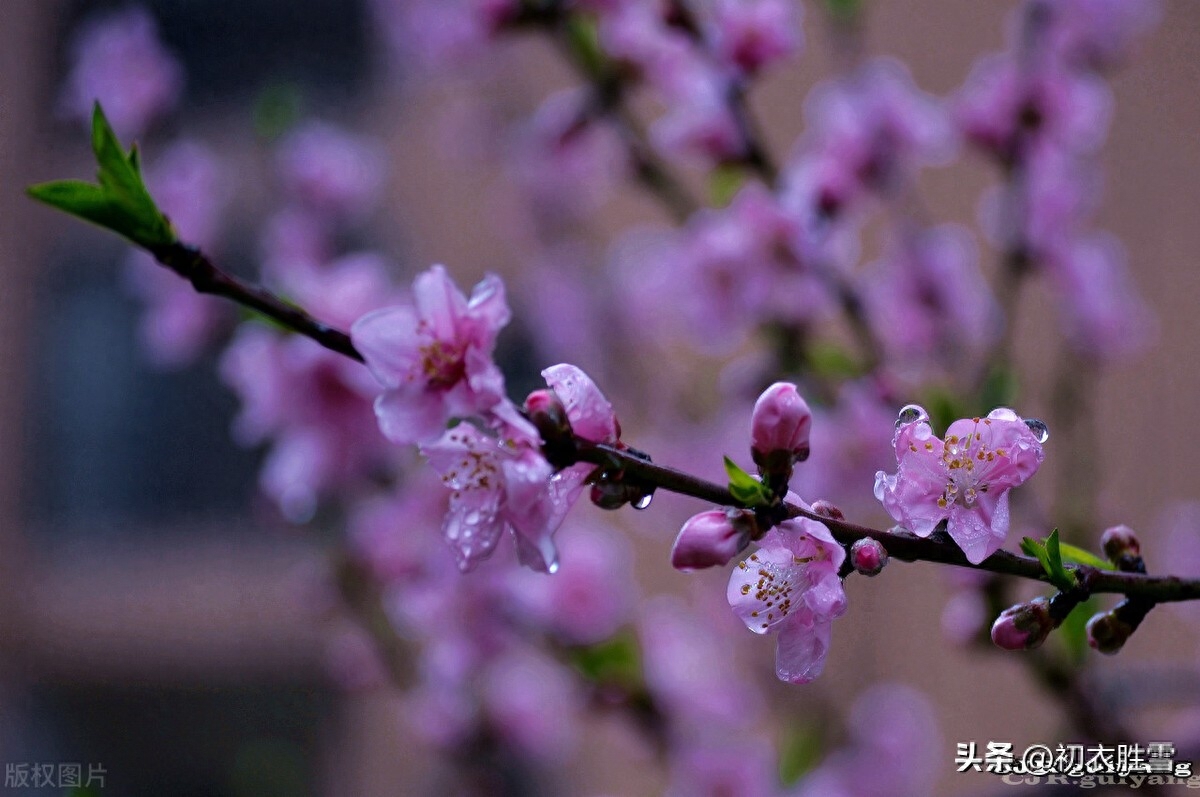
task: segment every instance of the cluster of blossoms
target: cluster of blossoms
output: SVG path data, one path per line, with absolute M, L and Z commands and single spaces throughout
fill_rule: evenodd
M 724 565 L 754 540 L 759 548 L 733 569 L 726 594 L 732 609 L 753 633 L 778 635 L 776 667 L 780 680 L 805 684 L 820 675 L 828 651 L 832 621 L 844 614 L 847 605 L 841 578 L 851 570 L 876 576 L 887 562 L 887 549 L 871 538 L 859 538 L 850 549 L 850 570 L 843 569 L 848 554 L 826 524 L 811 516 L 788 517 L 763 532 L 760 523 L 772 521 L 770 514 L 730 508 L 696 514 L 683 525 L 672 552 L 673 566 L 685 570 Z M 926 538 L 943 524 L 968 561 L 977 565 L 1003 545 L 1009 528 L 1008 492 L 1028 480 L 1042 463 L 1045 426 L 1039 421 L 1022 419 L 1009 409 L 996 409 L 984 418 L 962 419 L 950 426 L 943 440 L 934 437 L 927 413 L 915 404 L 901 410 L 893 441 L 899 468 L 895 474 L 877 473 L 875 495 L 904 531 Z M 814 515 L 841 521 L 841 511 L 821 500 L 808 506 L 795 493 L 785 493 L 795 463 L 809 458 L 812 414 L 793 384 L 778 383 L 767 389 L 756 404 L 751 423 L 752 455 L 764 483 L 792 504 Z
M 646 348 L 685 341 L 720 356 L 768 340 L 769 355 L 737 361 L 721 376 L 726 395 L 753 405 L 749 446 L 761 500 L 700 512 L 683 523 L 670 558 L 679 571 L 732 565 L 725 596 L 735 618 L 753 633 L 777 636 L 776 673 L 785 683 L 809 683 L 824 670 L 834 621 L 848 612 L 844 577 L 879 574 L 888 560 L 887 535 L 858 536 L 829 501 L 869 484 L 899 533 L 926 538 L 943 529 L 974 566 L 1003 547 L 1011 524 L 1008 492 L 1031 478 L 1042 462 L 1046 428 L 1007 409 L 953 422 L 939 438 L 925 409 L 911 404 L 894 417 L 895 397 L 968 371 L 997 344 L 1004 319 L 983 278 L 976 239 L 960 225 L 929 226 L 912 210 L 920 171 L 950 162 L 965 141 L 1002 166 L 1006 182 L 982 203 L 983 226 L 1006 256 L 1007 278 L 1042 270 L 1065 301 L 1068 340 L 1087 355 L 1102 358 L 1138 348 L 1151 328 L 1111 239 L 1085 229 L 1095 173 L 1089 161 L 1103 134 L 1111 100 L 1102 79 L 1156 16 L 1149 0 L 1028 0 L 1017 13 L 1007 52 L 983 60 L 948 102 L 920 90 L 903 64 L 887 59 L 863 60 L 814 88 L 804 107 L 809 129 L 779 170 L 760 149 L 744 101 L 752 80 L 801 49 L 800 7 L 784 0 L 628 0 L 375 2 L 399 49 L 442 66 L 482 52 L 504 32 L 538 27 L 559 37 L 591 85 L 555 94 L 505 141 L 506 169 L 523 199 L 535 248 L 530 327 L 555 360 L 593 361 L 554 348 L 605 356 L 610 333 Z M 345 499 L 352 550 L 383 590 L 387 615 L 402 638 L 415 643 L 416 685 L 406 697 L 415 728 L 448 753 L 472 753 L 497 739 L 530 761 L 565 757 L 585 703 L 603 701 L 608 683 L 588 692 L 559 659 L 637 624 L 644 663 L 640 693 L 665 739 L 673 794 L 925 794 L 932 786 L 928 741 L 937 734 L 927 705 L 906 690 L 865 695 L 851 720 L 851 743 L 798 783 L 780 790 L 762 697 L 745 683 L 718 621 L 663 599 L 636 609 L 627 546 L 590 520 L 560 545 L 555 533 L 586 488 L 598 507 L 646 506 L 649 489 L 579 458 L 581 448 L 628 452 L 610 400 L 583 370 L 565 363 L 541 371 L 546 384 L 518 406 L 509 399 L 495 344 L 511 316 L 505 284 L 490 274 L 466 296 L 440 265 L 416 276 L 410 293 L 392 287 L 390 263 L 369 251 L 345 251 L 381 201 L 384 160 L 380 144 L 321 121 L 291 129 L 275 146 L 275 179 L 288 201 L 267 220 L 261 242 L 262 281 L 327 324 L 347 329 L 367 368 L 264 323 L 248 322 L 230 335 L 219 371 L 243 402 L 234 432 L 245 444 L 270 444 L 261 475 L 262 490 L 294 522 L 312 519 L 323 499 Z M 148 16 L 114 17 L 83 37 L 65 104 L 75 108 L 99 94 L 122 132 L 140 134 L 175 101 L 182 72 L 154 38 Z M 231 172 L 211 150 L 185 140 L 148 168 L 150 189 L 184 240 L 219 253 Z M 160 364 L 183 365 L 226 331 L 231 320 L 141 255 L 129 282 L 147 303 L 145 338 Z M 585 274 L 577 234 L 620 176 L 635 176 L 672 200 L 679 230 L 640 229 L 617 244 L 608 272 Z M 1002 613 L 991 633 L 1004 649 L 1035 647 L 1060 620 L 1040 598 Z M 383 651 L 360 633 L 339 638 L 334 667 L 349 685 L 371 684 L 384 678 Z M 662 176 L 674 166 L 703 168 L 731 181 L 712 207 L 702 207 Z M 1147 609 L 1135 605 L 1093 617 L 1089 639 L 1103 652 L 1119 649 Z M 663 109 L 642 143 L 621 103 L 645 88 Z M 829 327 L 839 315 L 856 328 L 858 360 L 829 366 Z M 710 454 L 715 433 L 744 441 L 744 413 L 730 412 L 696 435 Z M 1141 565 L 1136 540 L 1117 527 L 1104 537 L 1130 569 Z M 664 392 L 648 402 L 668 427 L 680 401 Z M 646 356 L 661 372 L 647 390 L 663 390 L 679 364 Z M 778 373 L 801 373 L 809 405 L 790 381 L 759 389 Z M 878 217 L 885 232 L 880 247 L 863 247 L 863 237 Z M 445 489 L 438 491 L 410 455 L 415 445 Z M 448 549 L 417 529 L 439 524 Z M 860 267 L 862 249 L 882 254 Z
M 492 358 L 497 333 L 510 319 L 502 282 L 492 275 L 478 285 L 468 300 L 439 266 L 417 277 L 412 302 L 369 313 L 353 324 L 352 339 L 384 390 L 374 404 L 382 433 L 395 443 L 416 443 L 451 491 L 449 511 L 442 529 L 465 571 L 490 554 L 507 530 L 514 539 L 521 562 L 535 569 L 553 573 L 558 563 L 552 536 L 579 495 L 592 468 L 583 463 L 556 470 L 544 456 L 540 432 L 505 395 L 503 376 Z M 542 372 L 552 392 L 534 392 L 525 405 L 531 414 L 561 415 L 574 435 L 594 443 L 618 443 L 620 431 L 611 406 L 588 376 L 572 365 L 558 365 Z
M 1105 137 L 1113 99 L 1103 76 L 1127 58 L 1137 38 L 1153 27 L 1160 11 L 1155 0 L 1131 0 L 1121 3 L 1080 0 L 1034 0 L 1023 5 L 1012 17 L 1006 51 L 980 59 L 955 99 L 955 121 L 964 138 L 1003 168 L 1007 184 L 985 196 L 981 210 L 983 227 L 1008 259 L 1011 278 L 1031 269 L 1046 274 L 1063 312 L 1065 338 L 1083 355 L 1103 361 L 1142 350 L 1152 336 L 1154 324 L 1128 272 L 1126 254 L 1113 236 L 1088 229 L 1088 219 L 1094 209 L 1099 179 L 1093 156 Z

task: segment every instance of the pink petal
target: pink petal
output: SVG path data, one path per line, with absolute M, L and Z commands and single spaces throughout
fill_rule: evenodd
M 473 324 L 471 335 L 476 344 L 489 351 L 500 329 L 507 325 L 511 317 L 511 312 L 507 304 L 504 282 L 497 275 L 489 274 L 474 287 L 468 305 L 467 312 Z
M 441 265 L 436 265 L 416 277 L 413 287 L 414 301 L 421 321 L 428 326 L 429 333 L 438 340 L 447 341 L 457 341 L 460 337 L 460 321 L 467 313 L 467 300 Z
M 763 547 L 741 562 L 732 571 L 727 590 L 727 599 L 734 612 L 753 633 L 763 634 L 788 620 L 788 615 L 779 610 L 780 597 L 779 593 L 791 583 L 795 588 L 790 597 L 794 603 L 799 603 L 800 594 L 806 587 L 803 570 L 795 565 L 792 551 L 786 547 L 769 544 L 769 535 L 762 540 L 771 547 Z M 769 600 L 773 605 L 767 606 Z
M 354 323 L 351 328 L 351 338 L 355 347 L 363 356 L 368 367 L 381 384 L 394 389 L 410 377 L 419 358 L 420 337 L 418 332 L 419 322 L 416 312 L 412 307 L 400 305 L 378 310 L 367 314 Z
M 546 369 L 541 374 L 563 403 L 575 434 L 593 442 L 615 442 L 618 437 L 616 418 L 611 405 L 593 381 L 581 369 L 569 364 L 559 364 Z
M 464 572 L 468 571 L 492 553 L 506 526 L 500 515 L 500 493 L 486 490 L 469 490 L 453 494 L 443 524 L 443 535 L 453 551 L 459 568 Z
M 798 684 L 811 682 L 822 673 L 831 638 L 831 624 L 796 614 L 780 632 L 776 652 L 776 669 L 779 679 L 786 682 Z
M 386 391 L 376 399 L 374 407 L 381 431 L 391 441 L 399 444 L 420 443 L 431 441 L 444 432 L 449 416 L 440 395 L 425 390 L 421 385 L 414 385 Z
M 978 493 L 972 509 L 955 505 L 950 513 L 947 531 L 963 551 L 969 562 L 978 564 L 1003 546 L 1009 527 L 1008 491 Z

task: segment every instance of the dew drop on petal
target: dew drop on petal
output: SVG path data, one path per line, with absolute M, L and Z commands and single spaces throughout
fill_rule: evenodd
M 925 409 L 919 405 L 915 404 L 911 404 L 904 406 L 900 411 L 896 423 L 897 428 L 912 423 L 929 420 L 929 416 Z
M 652 502 L 653 494 L 649 493 L 642 496 L 632 503 L 633 508 L 639 510 L 644 510 L 648 508 Z
M 1039 443 L 1045 443 L 1049 437 L 1049 431 L 1048 427 L 1043 421 L 1033 418 L 1024 420 L 1025 423 L 1033 433 Z
M 994 420 L 1015 421 L 1020 419 L 1016 412 L 1008 408 L 998 408 L 991 411 L 987 417 Z
M 547 573 L 551 575 L 555 574 L 559 568 L 559 564 L 556 560 L 547 565 Z

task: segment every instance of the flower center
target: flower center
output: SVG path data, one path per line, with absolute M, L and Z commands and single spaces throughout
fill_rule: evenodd
M 949 477 L 945 489 L 936 504 L 941 508 L 945 508 L 952 504 L 957 503 L 968 508 L 973 507 L 980 494 L 988 492 L 989 486 L 987 478 L 998 460 L 1007 460 L 1008 452 L 1002 448 L 992 449 L 984 440 L 979 430 L 980 424 L 991 426 L 991 420 L 978 418 L 973 419 L 975 426 L 973 431 L 964 436 L 946 435 L 941 461 L 946 468 Z
M 790 565 L 782 565 L 772 559 L 764 559 L 760 557 L 761 550 L 738 564 L 740 569 L 755 571 L 758 577 L 756 581 L 742 583 L 741 590 L 743 595 L 753 594 L 755 599 L 760 605 L 758 609 L 751 612 L 751 617 L 761 622 L 761 628 L 765 629 L 785 619 L 794 607 L 793 596 L 797 588 L 792 579 L 796 575 L 803 576 L 803 570 L 800 566 L 813 560 L 792 556 Z M 800 590 L 805 587 L 801 583 Z
M 419 374 L 431 388 L 446 390 L 464 378 L 466 369 L 463 348 L 445 342 L 436 338 L 432 338 L 419 348 L 421 359 L 418 368 Z

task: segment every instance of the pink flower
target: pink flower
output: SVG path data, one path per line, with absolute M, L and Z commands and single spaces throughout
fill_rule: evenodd
M 1025 422 L 1010 409 L 995 409 L 985 418 L 962 419 L 950 425 L 944 440 L 934 437 L 924 410 L 913 411 L 918 417 L 899 426 L 893 440 L 899 467 L 896 474 L 876 473 L 874 494 L 891 516 L 911 532 L 924 538 L 930 535 L 941 521 L 947 520 L 947 530 L 972 564 L 980 563 L 1003 545 L 1009 526 L 1008 491 L 1026 481 L 1036 472 L 1044 457 L 1041 443 Z
M 801 8 L 786 0 L 721 0 L 715 6 L 711 35 L 718 56 L 724 63 L 752 76 L 767 66 L 792 55 L 800 48 L 800 35 L 797 23 Z
M 834 539 L 825 525 L 807 518 L 798 518 L 782 522 L 762 538 L 759 549 L 733 569 L 726 596 L 735 613 L 754 634 L 777 633 L 776 669 L 779 679 L 792 683 L 808 683 L 821 674 L 828 649 L 832 621 L 845 612 L 846 598 L 838 573 L 846 553 Z
M 853 566 L 856 571 L 867 576 L 874 576 L 879 574 L 887 563 L 889 558 L 886 550 L 881 543 L 872 538 L 865 537 L 856 541 L 851 547 L 850 554 Z
M 544 370 L 540 373 L 565 407 L 573 432 L 578 436 L 595 443 L 616 443 L 620 435 L 620 427 L 610 403 L 589 376 L 578 367 L 568 364 L 559 364 Z
M 536 430 L 506 399 L 494 405 L 489 416 L 494 428 L 485 432 L 470 423 L 462 423 L 444 433 L 438 440 L 423 445 L 421 450 L 452 492 L 443 530 L 462 570 L 468 570 L 490 555 L 506 530 L 512 534 L 520 561 L 535 570 L 554 573 L 557 568 L 557 553 L 552 537 L 581 492 L 585 478 L 595 467 L 584 462 L 556 471 L 541 453 L 541 441 Z M 575 435 L 594 442 L 617 443 L 620 430 L 610 404 L 589 377 L 574 365 L 560 364 L 542 372 L 564 408 Z
M 753 456 L 757 464 L 764 465 L 771 453 L 783 451 L 787 456 L 789 466 L 793 461 L 806 459 L 809 452 L 809 435 L 812 425 L 812 413 L 793 383 L 777 382 L 763 392 L 755 404 L 751 422 L 751 440 Z
M 556 552 L 551 537 L 569 505 L 550 489 L 553 468 L 538 452 L 536 432 L 526 425 L 507 428 L 507 437 L 500 437 L 481 431 L 469 423 L 462 423 L 420 449 L 451 491 L 449 507 L 443 523 L 443 534 L 454 553 L 461 570 L 466 572 L 491 555 L 504 532 L 512 534 L 521 562 L 535 569 L 552 572 L 556 569 Z
M 368 410 L 378 390 L 374 380 L 356 363 L 296 335 L 284 335 L 264 325 L 252 323 L 242 326 L 221 359 L 220 377 L 239 394 L 242 406 L 233 432 L 244 445 L 272 440 L 272 448 L 262 467 L 261 486 L 291 520 L 302 521 L 311 517 L 321 493 L 364 479 L 383 464 L 394 449 L 381 438 Z M 347 256 L 321 270 L 297 271 L 284 287 L 287 293 L 327 322 L 340 325 L 388 300 L 391 291 L 385 261 L 368 253 Z
M 1026 68 L 1010 54 L 988 56 L 976 63 L 958 94 L 955 105 L 955 116 L 958 127 L 970 142 L 1002 159 L 1011 158 L 1031 142 L 1048 142 L 1080 151 L 1093 150 L 1103 140 L 1111 114 L 1112 98 L 1110 89 L 1098 78 L 1066 70 L 1052 63 L 1038 64 L 1039 68 Z
M 395 443 L 420 443 L 435 440 L 450 419 L 488 413 L 504 399 L 504 379 L 491 357 L 497 336 L 510 317 L 502 281 L 491 274 L 475 287 L 469 301 L 438 264 L 415 279 L 412 303 L 385 308 L 362 317 L 351 327 L 352 340 L 385 391 L 376 401 L 375 411 L 383 434 Z
M 1136 37 L 1144 35 L 1157 25 L 1163 8 L 1158 0 L 1060 0 L 1053 5 L 1054 19 L 1050 35 L 1053 48 L 1065 59 L 1091 69 L 1102 70 L 1118 65 L 1128 56 Z
M 951 126 L 941 103 L 918 88 L 905 65 L 890 59 L 881 58 L 868 62 L 848 77 L 816 86 L 806 101 L 805 115 L 809 120 L 818 157 L 829 160 L 845 171 L 843 192 L 850 198 L 862 190 L 888 191 L 899 178 L 912 174 L 916 166 L 945 163 L 953 154 L 954 143 Z
M 99 99 L 115 131 L 123 139 L 141 136 L 153 121 L 176 103 L 183 86 L 183 71 L 175 57 L 167 51 L 159 40 L 155 19 L 144 9 L 135 7 L 89 19 L 81 28 L 72 46 L 72 66 L 61 101 L 65 113 L 90 125 L 93 103 Z
M 943 225 L 916 231 L 902 231 L 891 244 L 884 259 L 871 268 L 872 277 L 865 284 L 867 309 L 884 345 L 892 356 L 907 363 L 927 358 L 932 362 L 953 363 L 976 353 L 994 341 L 1000 332 L 1001 321 L 999 309 L 978 266 L 978 249 L 970 233 L 958 225 Z
M 381 146 L 372 140 L 352 134 L 328 123 L 309 122 L 289 133 L 276 153 L 278 171 L 285 191 L 315 210 L 340 216 L 354 216 L 368 211 L 380 195 L 385 174 L 385 157 Z
M 579 219 L 597 208 L 608 195 L 625 170 L 627 155 L 613 128 L 596 122 L 589 105 L 594 99 L 583 89 L 556 93 L 547 98 L 524 127 L 517 131 L 508 162 L 516 181 L 527 196 L 539 219 Z
M 806 775 L 789 794 L 793 797 L 922 797 L 934 793 L 942 759 L 941 735 L 933 707 L 924 695 L 906 686 L 898 684 L 877 684 L 863 691 L 852 707 L 846 729 L 847 743 L 827 756 L 818 767 Z
M 572 533 L 563 540 L 562 564 L 554 579 L 524 570 L 509 571 L 507 581 L 514 606 L 512 610 L 523 623 L 530 622 L 568 644 L 581 645 L 595 644 L 611 637 L 627 621 L 639 594 L 633 572 L 633 556 L 627 541 L 604 527 L 590 523 L 581 528 L 574 521 Z
M 1157 326 L 1153 313 L 1143 300 L 1129 271 L 1126 252 L 1114 236 L 1104 234 L 1094 234 L 1077 240 L 1052 261 L 1050 275 L 1064 309 L 1062 317 L 1067 339 L 1077 351 L 1099 360 L 1114 360 L 1140 352 L 1153 342 Z
M 480 687 L 489 724 L 505 743 L 526 756 L 542 763 L 560 762 L 570 755 L 579 735 L 579 726 L 585 706 L 579 680 L 571 670 L 543 654 L 526 649 L 516 649 L 488 662 L 486 670 L 481 674 Z
M 685 571 L 724 565 L 747 546 L 753 521 L 752 514 L 733 509 L 706 511 L 693 516 L 686 521 L 675 541 L 671 555 L 671 563 L 674 568 Z

